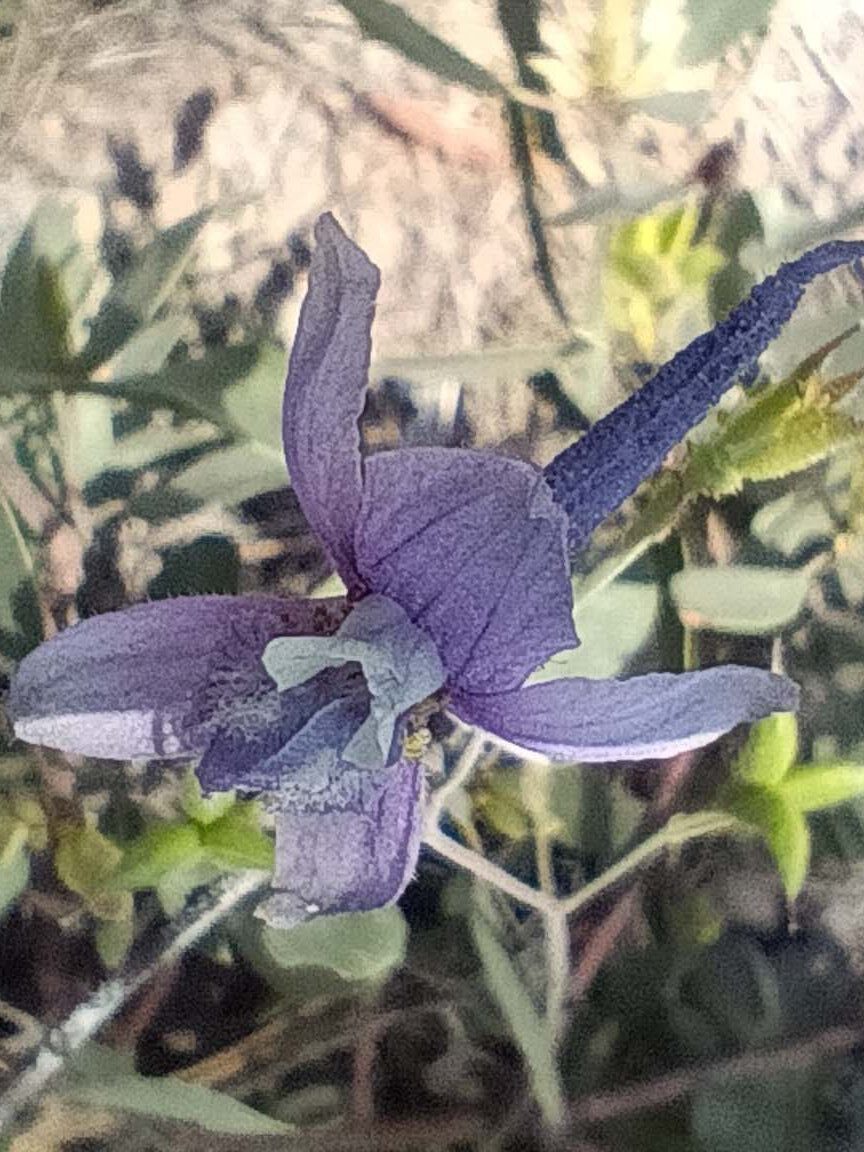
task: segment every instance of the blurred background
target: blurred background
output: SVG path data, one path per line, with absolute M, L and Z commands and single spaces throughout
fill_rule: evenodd
M 209 0 L 0 0 L 0 1020 L 0 1147 L 15 1152 L 319 1149 L 624 1152 L 826 1152 L 864 1148 L 864 519 L 862 282 L 849 271 L 819 281 L 763 361 L 756 389 L 738 387 L 578 558 L 573 579 L 581 648 L 550 672 L 600 677 L 736 661 L 783 669 L 803 685 L 802 715 L 665 763 L 598 767 L 529 765 L 441 719 L 430 725 L 429 787 L 445 786 L 441 826 L 475 852 L 549 895 L 580 898 L 569 919 L 545 919 L 427 852 L 399 908 L 278 931 L 256 921 L 247 900 L 189 946 L 165 952 L 211 897 L 273 861 L 270 816 L 256 799 L 201 795 L 191 769 L 80 762 L 13 742 L 1 698 L 17 659 L 75 620 L 143 600 L 207 591 L 332 595 L 335 582 L 286 482 L 278 425 L 284 370 L 305 286 L 315 217 L 330 210 L 383 271 L 363 438 L 368 453 L 404 443 L 483 447 L 544 464 L 784 261 L 827 239 L 864 236 L 864 4 L 859 0 Z M 675 834 L 675 821 L 708 810 L 732 813 L 747 833 L 708 839 Z M 106 1028 L 95 1011 L 52 1038 L 74 1010 L 108 990 L 118 1001 Z M 53 1042 L 61 1073 L 32 1093 L 15 1094 Z

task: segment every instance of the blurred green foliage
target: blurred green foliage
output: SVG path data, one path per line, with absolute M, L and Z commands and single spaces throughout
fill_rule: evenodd
M 709 239 L 696 240 L 700 211 L 695 199 L 668 211 L 661 210 L 622 224 L 613 230 L 605 263 L 604 287 L 608 322 L 615 331 L 627 335 L 633 340 L 638 358 L 650 361 L 655 358 L 658 348 L 658 326 L 665 321 L 675 329 L 673 310 L 698 309 L 705 315 L 710 280 L 726 263 L 725 255 Z

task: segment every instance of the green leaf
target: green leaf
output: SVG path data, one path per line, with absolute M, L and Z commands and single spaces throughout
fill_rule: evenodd
M 864 537 L 858 533 L 838 538 L 835 544 L 836 566 L 837 575 L 844 597 L 851 606 L 858 607 L 864 602 Z
M 273 840 L 261 827 L 261 810 L 256 802 L 235 802 L 220 818 L 200 826 L 201 842 L 206 858 L 219 867 L 227 869 L 256 869 L 272 871 L 275 865 Z
M 0 630 L 15 633 L 19 632 L 19 608 L 22 596 L 35 596 L 35 588 L 33 584 L 33 566 L 29 551 L 11 508 L 0 490 L 0 555 L 2 559 L 0 566 Z
M 98 1049 L 99 1058 L 87 1060 L 93 1049 L 87 1049 L 84 1060 L 79 1058 L 63 1088 L 64 1095 L 71 1100 L 96 1108 L 109 1109 L 178 1122 L 193 1124 L 208 1131 L 236 1136 L 281 1135 L 291 1131 L 291 1127 L 249 1107 L 223 1093 L 169 1076 L 161 1077 L 144 1077 L 131 1070 L 131 1061 L 124 1060 L 121 1054 Z
M 118 970 L 125 960 L 134 940 L 134 920 L 132 914 L 124 919 L 101 921 L 97 924 L 94 935 L 94 942 L 100 959 L 108 970 Z
M 130 267 L 110 288 L 91 324 L 89 341 L 81 354 L 81 362 L 88 371 L 107 361 L 131 339 L 133 335 L 150 322 L 170 294 L 191 257 L 194 245 L 210 215 L 209 209 L 192 216 L 161 232 L 134 257 Z
M 559 1126 L 564 1116 L 564 1099 L 555 1054 L 555 1046 L 546 1023 L 536 1011 L 529 994 L 507 951 L 481 912 L 476 910 L 470 920 L 473 941 L 482 965 L 485 983 L 525 1061 L 535 1099 L 547 1123 L 552 1127 Z
M 809 865 L 811 848 L 811 838 L 805 816 L 790 805 L 783 809 L 782 817 L 772 824 L 767 840 L 782 880 L 787 899 L 793 902 L 797 897 L 805 881 Z
M 73 214 L 55 204 L 45 203 L 34 212 L 26 228 L 7 259 L 0 292 L 0 374 L 9 366 L 32 372 L 50 372 L 60 370 L 69 363 L 71 355 L 70 310 L 63 289 L 60 266 L 74 246 Z
M 686 11 L 690 26 L 681 43 L 679 51 L 682 63 L 692 65 L 717 60 L 745 33 L 758 31 L 767 25 L 771 11 L 777 0 L 687 0 Z
M 809 864 L 811 840 L 806 820 L 800 808 L 794 805 L 783 791 L 751 786 L 740 786 L 732 792 L 728 805 L 730 811 L 762 834 L 775 860 L 787 897 L 791 901 L 797 897 L 803 885 Z
M 817 217 L 805 207 L 792 206 L 779 184 L 772 182 L 752 192 L 763 223 L 764 244 L 749 245 L 741 254 L 758 279 L 786 260 L 790 259 L 819 244 L 858 228 L 864 220 L 864 199 L 854 200 L 848 208 L 835 215 Z M 860 318 L 860 304 L 856 310 Z
M 202 356 L 171 360 L 157 373 L 131 377 L 118 381 L 88 378 L 77 361 L 66 371 L 28 371 L 0 364 L 0 395 L 29 394 L 35 396 L 51 395 L 55 392 L 103 396 L 122 400 L 151 409 L 170 409 L 183 416 L 208 420 L 224 432 L 234 435 L 243 433 L 224 408 L 223 395 L 226 389 L 242 380 L 255 370 L 263 347 L 257 344 L 242 344 L 233 346 L 208 349 Z
M 236 543 L 225 536 L 213 534 L 201 535 L 188 544 L 175 545 L 162 551 L 163 566 L 161 572 L 148 584 L 148 594 L 154 599 L 180 595 L 223 594 L 237 594 L 240 577 L 240 559 Z
M 580 676 L 595 678 L 606 678 L 618 675 L 632 656 L 647 642 L 655 625 L 660 601 L 660 594 L 657 585 L 623 581 L 617 581 L 608 585 L 583 604 L 578 601 L 579 589 L 577 584 L 575 591 L 577 606 L 574 612 L 574 621 L 581 643 L 579 647 L 554 656 L 530 676 L 529 683 L 537 683 L 556 678 Z
M 156 887 L 165 876 L 191 869 L 204 859 L 199 826 L 193 822 L 155 824 L 126 847 L 116 873 L 115 882 L 118 886 L 134 890 Z
M 660 92 L 641 97 L 626 100 L 625 104 L 627 108 L 663 122 L 688 126 L 699 124 L 706 119 L 712 109 L 713 91 L 706 89 L 701 90 Z
M 461 52 L 432 33 L 398 6 L 386 0 L 340 0 L 341 5 L 354 16 L 365 35 L 388 45 L 410 60 L 445 80 L 484 93 L 504 93 L 504 87 L 493 75 L 466 57 Z
M 156 893 L 165 915 L 170 919 L 176 918 L 183 910 L 191 893 L 197 889 L 210 885 L 216 880 L 222 871 L 203 857 L 200 861 L 164 874 L 155 887 Z
M 68 480 L 80 488 L 111 465 L 114 452 L 113 413 L 115 405 L 108 398 L 90 395 L 74 395 L 62 399 L 59 422 L 63 468 Z
M 93 826 L 83 824 L 62 829 L 58 837 L 58 842 L 54 857 L 54 865 L 58 878 L 71 890 L 83 896 L 101 891 L 111 880 L 116 872 L 123 855 L 122 850 Z
M 733 772 L 740 779 L 750 784 L 770 787 L 783 779 L 793 765 L 797 752 L 798 727 L 796 716 L 791 713 L 775 713 L 756 723 L 751 727 L 746 744 L 733 765 Z
M 673 184 L 670 180 L 662 183 L 645 180 L 633 186 L 623 187 L 613 184 L 581 193 L 577 203 L 571 208 L 546 220 L 547 226 L 563 226 L 578 223 L 590 222 L 599 218 L 612 217 L 625 220 L 652 210 L 680 195 L 684 188 L 682 184 Z
M 258 347 L 256 359 L 246 376 L 224 391 L 223 406 L 232 427 L 241 435 L 273 451 L 281 458 L 283 453 L 282 434 L 282 408 L 286 367 L 286 355 L 282 348 L 273 344 L 263 344 Z
M 792 557 L 815 542 L 832 538 L 834 527 L 832 517 L 823 499 L 816 497 L 809 498 L 794 490 L 765 505 L 757 511 L 751 522 L 751 532 L 765 546 L 776 550 L 788 557 Z
M 763 948 L 751 934 L 727 932 L 712 946 L 671 958 L 670 970 L 663 977 L 671 1023 L 691 1054 L 700 1054 L 706 1058 L 719 1055 L 733 1045 L 736 1050 L 744 1050 L 769 1044 L 779 1039 L 784 1021 L 780 982 Z
M 691 1124 L 696 1147 L 702 1152 L 740 1152 L 751 1149 L 761 1152 L 812 1152 L 839 1148 L 826 1120 L 821 1080 L 810 1072 L 788 1069 L 781 1076 L 756 1080 L 741 1078 L 727 1083 L 718 1078 L 699 1089 L 694 1097 Z
M 197 824 L 203 826 L 209 825 L 224 816 L 236 803 L 236 795 L 234 791 L 203 794 L 196 772 L 190 768 L 184 777 L 181 803 L 184 813 Z
M 212 452 L 178 475 L 171 486 L 179 492 L 205 502 L 234 505 L 261 493 L 285 488 L 288 484 L 288 477 L 282 454 L 256 443 L 245 443 L 232 446 Z
M 499 834 L 515 845 L 531 835 L 531 824 L 524 807 L 521 786 L 521 773 L 517 768 L 509 766 L 499 766 L 495 772 L 485 775 L 472 792 L 473 806 L 480 818 Z
M 861 440 L 862 430 L 853 418 L 826 401 L 829 385 L 808 374 L 810 387 L 796 374 L 776 385 L 762 388 L 750 393 L 739 410 L 721 417 L 715 434 L 703 442 L 694 444 L 682 478 L 685 491 L 723 496 L 739 491 L 745 481 L 763 481 L 782 478 L 810 467 L 848 445 Z
M 235 434 L 242 432 L 226 411 L 224 397 L 228 389 L 240 383 L 256 372 L 259 360 L 267 346 L 250 343 L 207 349 L 201 357 L 171 360 L 157 373 L 128 377 L 112 385 L 113 394 L 131 402 L 153 407 L 172 409 L 182 415 L 206 419 L 220 427 L 223 431 Z
M 318 917 L 287 930 L 265 927 L 262 931 L 262 943 L 268 956 L 282 968 L 319 967 L 330 969 L 346 980 L 381 981 L 404 962 L 407 945 L 407 926 L 402 912 L 395 905 L 371 911 Z
M 370 376 L 372 383 L 391 378 L 405 380 L 417 385 L 439 386 L 443 383 L 455 380 L 463 384 L 481 386 L 522 381 L 547 370 L 557 370 L 573 358 L 593 347 L 593 342 L 580 336 L 570 341 L 532 345 L 515 345 L 508 347 L 493 347 L 450 355 L 379 359 L 372 362 Z
M 809 577 L 806 571 L 730 565 L 709 568 L 690 567 L 674 575 L 670 583 L 670 591 L 682 622 L 686 627 L 747 635 L 768 634 L 778 632 L 796 619 L 802 608 L 808 591 Z
M 839 762 L 829 762 L 803 766 L 795 769 L 783 780 L 781 790 L 785 800 L 803 812 L 813 812 L 836 806 L 864 796 L 864 765 Z
M 29 880 L 30 866 L 29 855 L 22 847 L 0 861 L 0 915 L 6 912 L 15 902 L 25 889 Z
M 220 439 L 218 431 L 201 421 L 184 421 L 179 425 L 154 427 L 152 423 L 114 442 L 102 464 L 106 470 L 137 470 L 167 462 L 173 455 L 204 447 Z
M 173 313 L 152 322 L 136 331 L 105 367 L 106 378 L 118 381 L 141 375 L 157 374 L 162 370 L 168 357 L 189 326 L 189 317 L 181 313 Z

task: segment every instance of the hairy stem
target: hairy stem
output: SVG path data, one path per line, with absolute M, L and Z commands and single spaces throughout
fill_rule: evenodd
M 724 812 L 705 811 L 692 814 L 675 816 L 662 828 L 577 892 L 563 899 L 558 899 L 519 880 L 503 869 L 435 828 L 428 828 L 423 842 L 435 852 L 521 903 L 545 915 L 568 917 L 581 911 L 611 888 L 643 867 L 666 850 L 679 847 L 692 840 L 739 831 L 744 826 L 734 817 Z

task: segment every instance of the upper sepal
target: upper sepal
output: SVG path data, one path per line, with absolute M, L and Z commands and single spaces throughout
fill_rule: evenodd
M 358 421 L 364 406 L 371 350 L 371 329 L 380 277 L 377 269 L 345 234 L 330 214 L 320 217 L 315 228 L 316 245 L 311 262 L 308 285 L 289 362 L 283 402 L 283 440 L 290 479 L 308 521 L 325 546 L 351 593 L 360 592 L 353 554 L 353 528 L 360 510 L 362 479 Z

